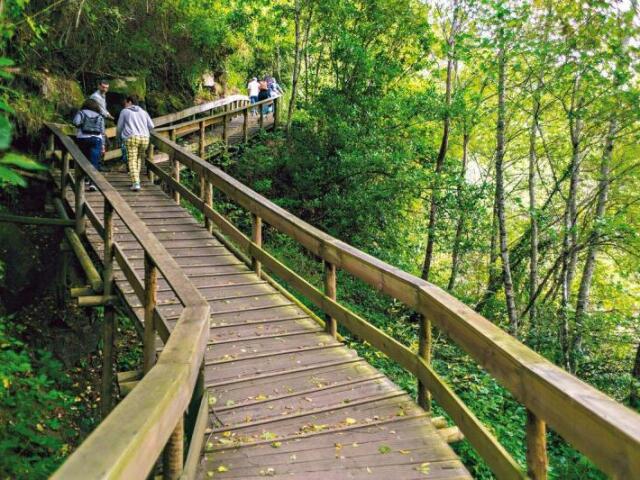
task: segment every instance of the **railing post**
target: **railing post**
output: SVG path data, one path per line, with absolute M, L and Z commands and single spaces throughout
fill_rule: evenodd
M 279 103 L 280 97 L 276 97 L 273 102 L 273 107 L 274 111 L 273 116 L 273 129 L 275 130 L 277 126 L 279 119 Z
M 76 223 L 75 228 L 76 233 L 80 236 L 84 234 L 86 229 L 85 211 L 85 187 L 84 183 L 85 175 L 84 171 L 80 167 L 77 161 L 75 164 L 74 168 L 75 190 L 75 219 Z
M 420 315 L 419 334 L 419 340 L 418 353 L 419 357 L 425 360 L 427 364 L 431 364 L 432 342 L 432 336 L 431 321 L 423 315 Z M 418 381 L 418 405 L 422 407 L 425 411 L 430 412 L 431 410 L 431 395 L 426 386 L 422 382 Z
M 248 106 L 243 110 L 243 125 L 242 129 L 243 137 L 243 142 L 246 143 L 248 142 L 248 135 L 249 127 L 248 129 L 249 118 L 249 114 L 250 110 Z
M 69 168 L 71 155 L 67 151 L 63 155 L 61 172 L 60 187 L 61 193 L 61 197 L 64 201 L 66 198 L 66 189 L 68 184 Z
M 337 272 L 335 264 L 324 260 L 324 285 L 325 295 L 333 300 L 337 300 Z M 337 337 L 337 323 L 335 319 L 329 315 L 325 315 L 325 331 L 335 338 Z
M 264 104 L 259 104 L 259 128 L 262 130 L 264 127 L 264 112 L 263 110 Z
M 51 158 L 52 157 L 55 150 L 55 135 L 54 133 L 50 133 L 48 137 L 47 144 L 47 159 Z
M 203 120 L 199 122 L 199 157 L 203 159 L 205 158 L 205 123 Z
M 204 175 L 201 175 L 200 180 L 200 198 L 203 200 L 204 204 L 213 209 L 213 188 L 212 184 L 208 181 Z M 205 226 L 211 234 L 213 230 L 213 225 L 210 219 L 205 215 L 204 220 Z
M 172 169 L 172 177 L 179 185 L 180 181 L 180 164 L 176 157 L 175 151 L 172 151 L 171 161 Z M 180 205 L 180 194 L 176 188 L 173 188 L 173 198 L 176 203 Z
M 540 419 L 532 412 L 527 410 L 526 436 L 527 446 L 527 468 L 529 477 L 533 480 L 547 480 L 547 469 L 548 463 L 546 443 L 546 423 Z
M 224 147 L 225 151 L 226 151 L 228 146 L 229 132 L 229 116 L 230 115 L 226 114 L 223 117 L 223 136 L 222 141 L 223 139 Z
M 145 251 L 144 262 L 145 275 L 144 279 L 145 283 L 144 298 L 144 326 L 143 349 L 143 370 L 145 374 L 152 368 L 156 360 L 156 348 L 155 346 L 156 334 L 154 314 L 157 302 L 157 268 L 149 256 Z
M 153 142 L 153 139 L 150 140 L 147 158 L 147 162 L 150 164 L 154 164 L 155 151 L 155 147 L 152 142 Z M 155 175 L 147 165 L 147 171 L 150 182 L 153 184 L 155 183 Z
M 178 480 L 182 474 L 184 462 L 184 416 L 182 413 L 179 418 L 176 426 L 165 447 L 163 457 L 163 476 L 164 480 Z
M 262 218 L 252 213 L 252 242 L 255 243 L 258 247 L 262 247 Z M 252 255 L 252 268 L 260 278 L 261 275 L 261 262 L 257 260 Z
M 103 365 L 102 380 L 101 403 L 101 414 L 103 419 L 108 415 L 111 410 L 113 403 L 113 383 L 114 349 L 115 313 L 113 305 L 107 304 L 104 308 L 103 335 Z M 105 199 L 104 204 L 104 254 L 103 261 L 104 265 L 103 276 L 103 294 L 105 298 L 109 297 L 112 293 L 113 271 L 113 208 L 110 202 Z

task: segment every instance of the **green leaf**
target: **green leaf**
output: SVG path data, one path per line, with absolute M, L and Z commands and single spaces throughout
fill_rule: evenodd
M 0 100 L 0 109 L 9 113 L 14 113 L 14 109 L 9 106 L 6 102 L 1 99 Z
M 12 59 L 5 57 L 0 57 L 0 67 L 6 67 L 13 66 L 15 63 Z
M 25 170 L 36 171 L 42 171 L 47 170 L 47 167 L 25 156 L 14 153 L 8 153 L 0 160 L 0 164 L 9 165 Z
M 18 174 L 9 168 L 0 165 L 0 184 L 4 183 L 8 183 L 14 185 L 25 187 L 27 184 L 23 177 Z
M 8 119 L 4 116 L 0 116 L 0 150 L 6 149 L 10 146 L 11 140 L 11 136 L 12 128 L 11 124 Z

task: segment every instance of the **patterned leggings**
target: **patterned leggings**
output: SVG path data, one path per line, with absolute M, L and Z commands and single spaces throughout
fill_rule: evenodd
M 140 174 L 141 166 L 144 161 L 145 152 L 149 145 L 149 137 L 137 136 L 133 136 L 125 139 L 125 144 L 127 152 L 130 178 L 132 183 L 140 183 Z

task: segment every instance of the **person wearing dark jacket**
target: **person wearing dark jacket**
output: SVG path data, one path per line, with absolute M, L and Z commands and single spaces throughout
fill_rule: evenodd
M 141 166 L 144 160 L 145 152 L 149 146 L 150 132 L 154 127 L 153 121 L 145 110 L 138 106 L 138 100 L 134 95 L 130 95 L 125 98 L 124 107 L 119 116 L 117 126 L 117 137 L 121 139 L 124 143 L 126 148 L 131 184 L 131 191 L 140 191 L 140 174 Z
M 88 98 L 83 104 L 81 108 L 76 114 L 72 123 L 78 128 L 76 136 L 77 143 L 83 153 L 95 168 L 99 171 L 101 170 L 101 160 L 104 149 L 105 122 L 98 104 L 95 100 Z M 88 181 L 88 190 L 95 191 L 96 187 Z

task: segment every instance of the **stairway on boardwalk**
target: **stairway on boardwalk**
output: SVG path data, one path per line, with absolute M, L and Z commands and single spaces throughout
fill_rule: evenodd
M 130 192 L 128 179 L 125 173 L 105 172 L 106 177 L 150 228 L 211 305 L 210 338 L 205 360 L 205 382 L 210 397 L 205 446 L 198 473 L 198 477 L 257 479 L 266 477 L 315 479 L 386 478 L 391 474 L 403 479 L 470 478 L 465 468 L 426 415 L 407 394 L 345 346 L 326 333 L 302 308 L 259 277 L 217 240 L 184 209 L 177 205 L 156 185 L 145 182 L 140 193 Z M 140 278 L 144 278 L 143 249 L 116 216 L 115 239 Z M 157 308 L 171 328 L 183 309 L 165 281 L 160 277 Z M 142 322 L 142 306 L 120 270 L 116 270 L 116 283 L 128 305 Z M 87 193 L 88 205 L 102 219 L 103 199 L 101 193 Z M 91 227 L 87 233 L 92 246 L 99 254 L 103 240 Z

